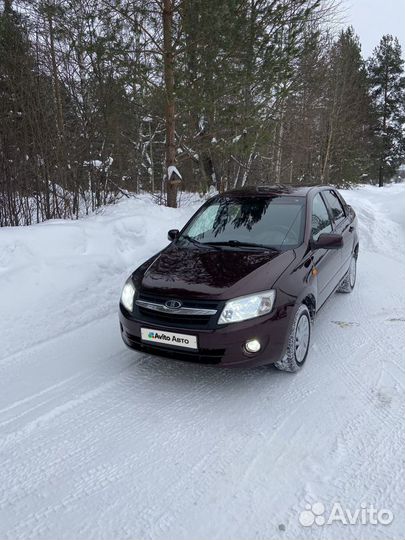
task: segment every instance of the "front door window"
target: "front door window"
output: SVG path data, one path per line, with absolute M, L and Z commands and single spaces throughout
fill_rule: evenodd
M 312 221 L 312 236 L 313 240 L 317 240 L 321 234 L 326 233 L 332 232 L 332 226 L 327 208 L 319 192 L 314 198 L 313 202 Z

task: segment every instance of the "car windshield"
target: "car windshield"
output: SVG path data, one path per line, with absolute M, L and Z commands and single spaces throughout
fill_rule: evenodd
M 223 197 L 216 199 L 197 214 L 182 233 L 182 238 L 202 244 L 219 245 L 228 245 L 233 247 L 246 245 L 271 248 L 279 250 L 295 248 L 302 243 L 303 237 L 305 214 L 305 197 L 274 196 L 272 197 L 245 197 L 241 198 Z

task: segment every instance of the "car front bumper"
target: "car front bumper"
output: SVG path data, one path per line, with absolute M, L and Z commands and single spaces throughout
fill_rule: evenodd
M 119 312 L 120 328 L 123 341 L 130 348 L 149 354 L 180 360 L 223 367 L 249 367 L 275 363 L 285 352 L 293 310 L 293 306 L 283 306 L 275 309 L 275 313 L 249 320 L 224 326 L 219 326 L 214 329 L 192 329 L 172 326 L 168 327 L 161 324 L 152 324 L 139 318 L 135 318 L 120 305 Z M 168 331 L 197 336 L 198 350 L 146 342 L 141 340 L 141 327 L 150 328 L 159 331 Z M 254 354 L 245 352 L 244 345 L 249 339 L 258 339 L 262 345 L 259 352 Z

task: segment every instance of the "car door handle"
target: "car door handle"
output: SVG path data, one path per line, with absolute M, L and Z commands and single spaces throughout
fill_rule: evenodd
M 349 232 L 353 232 L 354 231 L 354 227 L 352 226 L 349 227 Z

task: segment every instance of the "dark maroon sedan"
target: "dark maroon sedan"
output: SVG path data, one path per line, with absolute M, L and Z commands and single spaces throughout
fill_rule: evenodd
M 232 191 L 213 197 L 202 206 L 181 231 L 172 230 L 168 233 L 171 244 L 139 267 L 128 279 L 123 289 L 119 310 L 122 338 L 130 348 L 159 356 L 227 367 L 272 364 L 284 371 L 297 371 L 305 362 L 310 344 L 311 324 L 323 303 L 335 292 L 351 292 L 356 282 L 356 264 L 359 246 L 355 212 L 344 200 L 337 190 L 331 187 L 296 187 L 277 186 Z

